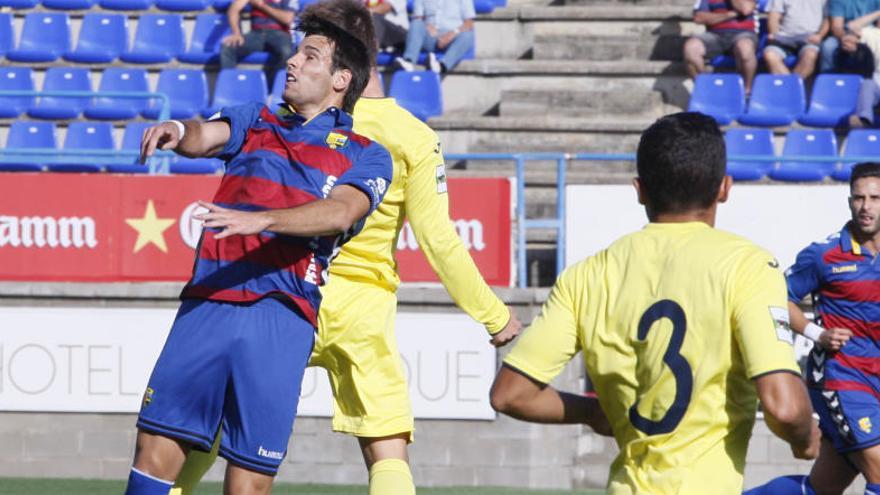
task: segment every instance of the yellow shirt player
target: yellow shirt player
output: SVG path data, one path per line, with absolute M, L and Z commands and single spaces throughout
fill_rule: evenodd
M 357 436 L 369 471 L 369 495 L 404 495 L 416 493 L 407 459 L 407 444 L 411 441 L 414 425 L 407 384 L 394 333 L 399 278 L 394 254 L 397 238 L 405 218 L 409 220 L 420 247 L 445 287 L 459 307 L 486 327 L 494 346 L 503 346 L 519 334 L 521 324 L 484 281 L 449 218 L 443 158 L 437 136 L 430 128 L 383 94 L 378 74 L 374 70 L 369 84 L 354 109 L 354 131 L 384 145 L 393 157 L 393 179 L 382 203 L 367 220 L 363 230 L 345 245 L 331 263 L 329 280 L 322 290 L 323 299 L 319 315 L 319 331 L 310 364 L 327 368 L 334 397 L 333 430 Z M 191 451 L 171 495 L 189 495 L 216 457 L 216 441 L 213 454 Z
M 556 391 L 548 385 L 575 355 L 580 352 L 620 451 L 609 472 L 608 492 L 614 494 L 740 494 L 746 451 L 755 417 L 757 396 L 763 403 L 766 421 L 774 433 L 789 443 L 796 457 L 811 458 L 818 453 L 819 435 L 793 353 L 784 278 L 772 256 L 745 239 L 713 228 L 717 203 L 725 201 L 732 182 L 725 174 L 725 147 L 715 120 L 701 114 L 681 113 L 662 118 L 643 133 L 638 149 L 636 189 L 651 222 L 642 230 L 619 239 L 608 248 L 566 270 L 557 281 L 541 313 L 505 359 L 492 390 L 492 407 L 518 418 L 542 422 L 595 422 L 596 410 L 581 397 Z

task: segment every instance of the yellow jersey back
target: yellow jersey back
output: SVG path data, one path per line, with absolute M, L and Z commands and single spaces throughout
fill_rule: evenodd
M 773 257 L 744 238 L 697 223 L 651 223 L 642 230 L 619 239 L 607 249 L 571 267 L 560 276 L 541 313 L 504 362 L 539 381 L 549 383 L 578 351 L 582 352 L 587 370 L 621 451 L 610 469 L 609 494 L 645 493 L 662 494 L 741 493 L 746 451 L 755 417 L 757 400 L 752 378 L 774 371 L 800 372 L 795 362 L 788 320 L 785 280 Z

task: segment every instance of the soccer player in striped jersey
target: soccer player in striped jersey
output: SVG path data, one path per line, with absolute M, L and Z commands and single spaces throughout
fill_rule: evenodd
M 492 388 L 492 405 L 500 411 L 525 420 L 550 423 L 594 422 L 604 410 L 621 451 L 609 470 L 608 494 L 740 494 L 746 453 L 756 415 L 756 395 L 762 402 L 768 427 L 790 445 L 797 458 L 815 458 L 820 433 L 812 418 L 808 395 L 794 359 L 784 280 L 772 255 L 743 238 L 714 228 L 717 205 L 727 199 L 732 180 L 725 173 L 725 148 L 722 134 L 712 118 L 698 113 L 679 113 L 659 119 L 642 134 L 637 153 L 636 191 L 650 221 L 644 229 L 621 238 L 599 253 L 566 269 L 558 279 L 540 315 L 508 354 Z M 599 411 L 578 394 L 564 394 L 547 385 L 577 353 L 581 353 L 602 407 Z
M 270 492 L 273 478 L 285 455 L 300 393 L 302 376 L 313 347 L 321 297 L 319 290 L 334 251 L 362 228 L 365 217 L 379 205 L 392 179 L 392 159 L 384 147 L 354 132 L 350 112 L 369 80 L 373 39 L 371 16 L 359 1 L 337 0 L 335 6 L 347 20 L 346 30 L 306 11 L 298 25 L 306 35 L 296 55 L 289 59 L 283 98 L 295 109 L 270 110 L 261 102 L 226 108 L 208 122 L 164 122 L 145 131 L 141 153 L 146 159 L 158 147 L 190 156 L 217 156 L 226 161 L 226 172 L 212 203 L 203 203 L 209 212 L 196 215 L 206 226 L 198 247 L 192 278 L 183 291 L 181 307 L 150 378 L 138 419 L 137 449 L 126 493 L 133 495 L 167 495 L 190 450 L 210 450 L 219 430 L 223 433 L 218 452 L 228 461 L 225 493 L 262 494 Z
M 807 360 L 806 379 L 813 405 L 819 416 L 823 436 L 819 456 L 808 476 L 786 476 L 749 491 L 748 495 L 841 494 L 860 472 L 866 479 L 866 495 L 880 495 L 880 267 L 877 263 L 880 250 L 880 163 L 863 163 L 855 166 L 851 175 L 849 205 L 852 219 L 841 230 L 822 241 L 811 244 L 799 253 L 793 266 L 787 272 L 791 328 L 816 342 Z M 809 322 L 797 304 L 808 295 L 813 295 L 817 322 Z
M 369 474 L 369 494 L 374 495 L 407 495 L 415 492 L 406 449 L 415 429 L 406 380 L 394 333 L 397 300 L 395 294 L 400 281 L 394 256 L 396 240 L 405 218 L 409 220 L 420 247 L 457 305 L 485 326 L 493 346 L 500 347 L 518 336 L 521 323 L 485 283 L 449 219 L 444 160 L 437 135 L 425 124 L 384 95 L 380 78 L 374 67 L 369 85 L 354 109 L 355 131 L 386 146 L 393 157 L 393 180 L 384 200 L 368 219 L 362 231 L 343 247 L 331 265 L 329 283 L 322 288 L 323 302 L 319 317 L 319 331 L 311 364 L 327 368 L 334 395 L 333 430 L 357 436 Z M 173 495 L 191 495 L 197 482 L 215 460 L 209 454 L 194 451 L 190 454 Z M 316 8 L 332 5 L 333 0 L 317 3 Z

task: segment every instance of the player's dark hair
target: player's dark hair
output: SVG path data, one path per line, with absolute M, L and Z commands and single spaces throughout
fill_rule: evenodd
M 297 29 L 303 32 L 305 36 L 314 35 L 323 35 L 334 43 L 331 72 L 345 68 L 351 72 L 352 78 L 343 100 L 343 110 L 350 113 L 369 81 L 372 61 L 376 56 L 376 42 L 371 15 L 362 2 L 354 0 L 325 0 L 307 6 L 299 18 Z
M 876 177 L 880 178 L 880 163 L 874 162 L 863 162 L 853 166 L 850 179 L 850 187 L 851 189 L 856 180 L 868 177 Z
M 637 172 L 650 217 L 658 213 L 676 213 L 708 208 L 715 202 L 726 171 L 726 148 L 722 133 L 714 119 L 701 113 L 683 112 L 666 116 L 658 120 L 642 133 L 637 152 Z

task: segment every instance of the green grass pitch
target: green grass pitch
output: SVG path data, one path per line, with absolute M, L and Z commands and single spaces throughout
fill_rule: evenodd
M 118 495 L 124 491 L 125 485 L 124 481 L 108 480 L 85 480 L 22 478 L 0 478 L 0 495 L 37 495 L 54 494 L 77 495 Z M 585 491 L 531 490 L 507 488 L 445 487 L 443 488 L 418 488 L 418 495 L 598 495 L 604 492 L 600 490 Z M 300 485 L 285 483 L 277 483 L 272 493 L 276 495 L 364 495 L 368 492 L 366 486 L 340 485 Z M 207 482 L 200 485 L 197 495 L 218 495 L 222 493 L 221 484 Z

